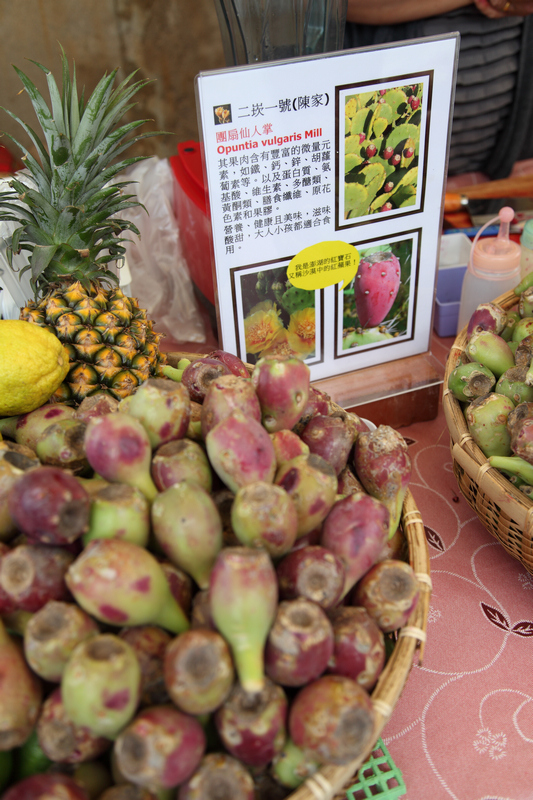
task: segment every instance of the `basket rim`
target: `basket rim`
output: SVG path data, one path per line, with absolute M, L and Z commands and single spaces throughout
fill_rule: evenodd
M 331 800 L 338 791 L 346 787 L 369 757 L 374 749 L 381 733 L 401 695 L 415 661 L 415 656 L 418 650 L 418 666 L 422 664 L 427 631 L 428 616 L 432 587 L 430 573 L 429 551 L 423 521 L 411 491 L 407 489 L 402 508 L 400 524 L 408 544 L 409 562 L 418 580 L 420 592 L 418 601 L 407 622 L 398 632 L 398 637 L 393 650 L 371 694 L 375 715 L 375 724 L 371 744 L 360 756 L 343 766 L 326 765 L 303 782 L 286 800 Z M 180 351 L 168 354 L 175 358 L 201 358 L 205 354 Z M 252 371 L 254 366 L 247 364 L 247 368 Z

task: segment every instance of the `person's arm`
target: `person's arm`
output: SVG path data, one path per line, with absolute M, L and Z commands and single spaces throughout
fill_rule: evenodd
M 376 25 L 396 24 L 436 16 L 472 4 L 473 0 L 378 0 L 378 2 L 370 2 L 366 0 L 348 0 L 347 17 L 348 21 L 361 24 Z

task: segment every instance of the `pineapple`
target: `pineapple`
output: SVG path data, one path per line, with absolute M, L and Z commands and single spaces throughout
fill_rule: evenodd
M 51 104 L 49 109 L 37 88 L 25 74 L 15 67 L 33 106 L 44 135 L 43 142 L 28 125 L 7 109 L 3 109 L 22 126 L 37 151 L 38 159 L 13 137 L 7 134 L 24 153 L 25 170 L 10 181 L 10 191 L 0 193 L 0 219 L 19 223 L 7 243 L 11 266 L 14 252 L 26 251 L 29 262 L 21 271 L 31 270 L 30 283 L 35 295 L 21 311 L 20 318 L 48 328 L 58 337 L 68 350 L 71 364 L 67 377 L 51 400 L 77 404 L 96 391 L 106 391 L 118 399 L 128 396 L 147 378 L 159 374 L 164 358 L 159 349 L 160 336 L 136 300 L 125 295 L 118 286 L 118 278 L 108 265 L 125 257 L 125 231 L 139 232 L 133 223 L 116 215 L 139 204 L 135 196 L 124 192 L 128 182 L 112 181 L 125 167 L 147 157 L 137 156 L 120 161 L 116 158 L 132 144 L 157 132 L 128 136 L 147 120 L 119 124 L 133 95 L 149 81 L 131 82 L 133 74 L 113 89 L 117 70 L 103 76 L 86 103 L 78 96 L 74 66 L 71 77 L 67 60 L 62 50 L 62 94 L 50 71 L 37 62 L 32 62 L 45 72 Z

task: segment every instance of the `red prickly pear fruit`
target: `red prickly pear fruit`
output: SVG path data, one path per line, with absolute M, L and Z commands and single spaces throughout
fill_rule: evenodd
M 308 366 L 298 358 L 294 357 L 284 359 L 268 358 L 260 358 L 255 366 L 251 378 L 261 405 L 263 425 L 269 433 L 279 430 L 292 428 L 299 420 L 307 404 L 309 394 L 310 378 L 310 371 Z
M 420 104 L 420 98 L 411 95 L 409 99 L 409 102 L 413 111 L 417 110 L 419 108 Z
M 204 440 L 209 432 L 215 425 L 234 411 L 239 410 L 247 416 L 261 423 L 261 409 L 257 395 L 249 377 L 246 378 L 232 374 L 220 376 L 212 380 L 206 392 L 202 406 L 201 427 Z
M 99 629 L 95 621 L 76 604 L 51 600 L 30 618 L 24 632 L 24 652 L 28 663 L 35 673 L 45 680 L 54 683 L 60 682 L 66 664 L 75 647 L 81 642 L 99 633 Z
M 333 629 L 324 611 L 316 604 L 304 598 L 298 598 L 293 600 L 283 601 L 279 604 L 275 620 L 268 636 L 265 648 L 265 670 L 270 679 L 283 686 L 302 686 L 318 677 L 324 672 L 333 652 Z
M 206 741 L 204 730 L 198 720 L 169 705 L 160 705 L 142 710 L 131 723 L 126 726 L 117 737 L 114 748 L 114 753 L 118 769 L 125 779 L 138 785 L 145 786 L 156 792 L 165 789 L 171 789 L 188 780 L 198 768 L 205 753 Z
M 226 547 L 220 551 L 211 574 L 209 592 L 211 615 L 217 629 L 229 644 L 240 683 L 246 692 L 260 692 L 264 685 L 264 646 L 277 609 L 278 593 L 276 574 L 270 558 L 266 551 L 242 547 Z
M 359 136 L 359 143 L 361 144 L 365 141 L 366 137 L 366 134 L 363 132 L 359 132 L 361 133 L 355 134 Z
M 64 670 L 61 682 L 62 699 L 66 713 L 75 725 L 88 728 L 94 735 L 114 739 L 121 729 L 133 718 L 139 702 L 141 675 L 139 662 L 133 648 L 114 634 L 100 634 L 79 644 L 74 650 Z
M 399 525 L 403 504 L 411 477 L 412 467 L 407 445 L 403 436 L 390 426 L 380 425 L 375 430 L 360 433 L 356 440 L 353 459 L 356 473 L 368 493 L 383 503 L 388 508 L 390 516 L 389 529 L 389 539 L 393 536 Z
M 386 633 L 397 630 L 406 624 L 407 620 L 417 604 L 420 591 L 420 586 L 413 569 L 407 562 L 391 559 L 386 559 L 374 565 L 360 580 L 354 590 L 352 599 L 353 604 L 365 607 L 380 629 Z
M 338 494 L 345 496 L 359 492 L 364 492 L 365 490 L 360 480 L 353 473 L 349 465 L 347 465 L 341 472 L 338 477 Z
M 235 411 L 212 428 L 207 435 L 205 443 L 211 465 L 221 480 L 231 491 L 236 492 L 240 487 L 259 480 L 273 482 L 276 466 L 276 462 L 273 444 L 265 428 L 256 420 L 248 418 L 241 412 Z
M 35 725 L 40 711 L 42 696 L 42 685 L 40 679 L 32 673 L 27 664 L 20 643 L 8 634 L 3 623 L 0 618 L 0 671 L 1 675 L 0 686 L 0 706 L 2 710 L 0 717 L 0 751 L 8 751 L 20 746 L 28 739 Z
M 294 502 L 282 487 L 261 480 L 240 488 L 236 493 L 231 510 L 231 521 L 234 532 L 241 544 L 252 547 L 263 548 L 274 558 L 288 553 L 296 539 L 298 523 L 297 511 Z
M 383 151 L 383 158 L 386 160 L 390 160 L 394 154 L 394 148 L 391 146 L 386 146 Z
M 209 585 L 209 576 L 216 558 L 223 545 L 222 524 L 217 508 L 210 494 L 202 487 L 193 481 L 183 480 L 158 495 L 152 505 L 152 528 L 154 536 L 168 559 L 189 574 L 203 590 Z
M 302 441 L 307 444 L 311 452 L 324 458 L 332 467 L 338 476 L 345 467 L 355 439 L 356 433 L 355 426 L 348 421 L 347 416 L 329 416 L 317 415 L 308 422 L 301 434 Z
M 385 647 L 384 634 L 365 608 L 350 606 L 340 606 L 329 611 L 328 616 L 333 629 L 334 641 L 333 652 L 327 666 L 327 673 L 340 675 L 350 678 L 369 691 L 374 687 L 385 663 Z
M 57 798 L 64 800 L 90 800 L 88 792 L 71 776 L 57 772 L 50 772 L 32 775 L 12 785 L 2 796 L 2 800 L 49 800 Z
M 138 659 L 141 672 L 140 685 L 140 698 L 139 703 L 140 707 L 163 704 L 170 702 L 164 679 L 163 665 L 166 649 L 173 640 L 171 635 L 158 626 L 144 625 L 121 629 L 118 635 L 120 639 L 126 642 L 134 651 Z
M 374 712 L 371 699 L 367 691 L 350 678 L 334 675 L 324 675 L 301 689 L 293 700 L 289 714 L 289 732 L 293 742 L 307 753 L 313 754 L 318 760 L 329 764 L 344 765 L 363 755 L 371 744 L 374 730 Z
M 300 456 L 282 465 L 278 470 L 275 477 L 275 483 L 284 488 L 295 503 L 298 517 L 298 537 L 305 535 L 318 526 L 325 518 L 334 504 L 337 496 L 338 481 L 333 467 L 326 461 L 318 455 L 311 454 L 307 456 Z
M 507 325 L 508 317 L 507 311 L 495 303 L 488 302 L 479 304 L 471 316 L 467 326 L 467 336 L 469 337 L 474 333 L 484 330 L 488 330 L 500 335 Z
M 236 759 L 226 753 L 217 752 L 207 754 L 202 760 L 201 764 L 191 778 L 179 787 L 176 800 L 202 800 L 219 797 L 223 800 L 227 798 L 233 800 L 255 800 L 254 782 L 249 770 Z
M 51 761 L 67 764 L 76 764 L 97 758 L 112 746 L 111 739 L 93 734 L 88 728 L 74 724 L 67 714 L 62 699 L 61 690 L 58 686 L 44 701 L 36 728 L 38 741 L 43 752 Z
M 274 447 L 277 467 L 301 455 L 308 455 L 310 451 L 308 445 L 304 443 L 298 434 L 291 430 L 284 429 L 270 434 L 271 439 Z
M 377 252 L 369 255 L 362 259 L 359 265 L 355 281 L 355 298 L 357 313 L 362 327 L 364 328 L 376 326 L 383 322 L 395 301 L 400 286 L 401 272 L 400 262 L 392 252 Z
M 276 569 L 280 598 L 284 600 L 290 600 L 299 597 L 305 598 L 315 603 L 324 609 L 333 608 L 340 600 L 343 592 L 345 580 L 345 570 L 341 559 L 326 548 L 319 545 L 309 545 L 300 549 L 293 551 L 278 562 Z
M 34 542 L 50 545 L 65 545 L 74 542 L 88 529 L 91 500 L 87 492 L 74 476 L 57 467 L 43 466 L 24 473 L 12 488 L 9 500 L 9 512 L 20 530 Z
M 185 368 L 182 375 L 181 382 L 187 389 L 191 400 L 202 404 L 208 387 L 212 380 L 224 374 L 232 374 L 231 369 L 221 361 L 214 358 L 204 357 L 195 359 L 188 365 Z
M 232 374 L 249 379 L 250 373 L 245 363 L 237 356 L 227 351 L 217 349 L 209 353 L 207 357 L 220 361 L 228 367 L 232 373 Z
M 89 466 L 85 454 L 84 445 L 85 423 L 79 420 L 71 418 L 66 418 L 47 426 L 37 440 L 35 448 L 38 457 L 42 464 L 66 469 L 75 474 L 83 473 Z
M 66 580 L 66 574 L 74 559 L 73 555 L 63 548 L 40 545 L 27 545 L 21 544 L 13 548 L 0 558 L 0 603 L 3 599 L 5 605 L 0 607 L 1 614 L 16 610 L 36 612 L 50 600 L 66 600 L 69 596 Z
M 97 392 L 96 394 L 85 397 L 81 402 L 79 406 L 75 409 L 74 418 L 83 422 L 87 423 L 90 418 L 97 416 L 102 416 L 110 413 L 114 413 L 119 410 L 119 401 L 112 396 L 103 392 Z
M 125 626 L 148 624 L 158 625 L 174 633 L 179 633 L 188 628 L 189 624 L 185 614 L 173 597 L 164 573 L 154 556 L 144 548 L 121 539 L 101 539 L 90 542 L 70 567 L 66 576 L 66 582 L 77 603 L 88 613 L 97 619 L 110 625 Z
M 187 573 L 175 565 L 168 561 L 160 561 L 160 565 L 169 586 L 172 596 L 187 615 L 189 614 L 191 607 L 193 591 L 193 580 Z
M 109 538 L 121 538 L 143 547 L 148 544 L 150 529 L 150 505 L 144 494 L 137 488 L 124 484 L 116 484 L 106 485 L 94 495 L 91 505 L 89 527 L 88 531 L 83 535 L 82 540 L 85 546 L 94 539 Z
M 415 152 L 414 148 L 410 146 L 406 148 L 405 148 L 403 152 L 403 154 L 407 159 L 412 158 Z
M 12 488 L 17 480 L 24 474 L 23 470 L 11 463 L 6 458 L 2 458 L 2 453 L 0 450 L 0 542 L 7 542 L 13 539 L 17 532 L 17 527 L 9 511 L 9 498 Z M 6 443 L 0 441 L 0 447 Z M 39 462 L 33 466 L 39 466 Z
M 385 193 L 390 193 L 394 188 L 394 183 L 395 182 L 389 181 L 384 184 L 383 189 Z
M 368 159 L 376 155 L 377 151 L 377 147 L 373 144 L 369 144 L 366 148 L 365 152 Z
M 249 767 L 260 769 L 266 766 L 283 747 L 286 736 L 286 725 L 288 702 L 284 690 L 266 677 L 264 687 L 260 691 L 250 694 L 242 686 L 235 684 L 227 700 L 215 713 L 215 725 L 226 750 L 233 756 Z
M 19 416 L 17 419 L 15 433 L 15 442 L 30 447 L 34 452 L 38 438 L 48 426 L 62 419 L 74 417 L 75 413 L 74 409 L 68 406 L 61 404 L 46 404 L 35 410 Z
M 148 500 L 152 501 L 158 492 L 150 475 L 152 451 L 148 434 L 140 421 L 128 414 L 119 412 L 100 417 L 95 417 L 88 421 L 85 439 L 85 448 L 88 461 L 96 473 L 109 482 L 125 483 L 141 490 Z
M 387 202 L 383 204 L 379 210 L 381 211 L 379 212 L 386 212 L 391 211 L 393 207 L 391 202 Z
M 186 387 L 181 383 L 161 378 L 150 378 L 140 385 L 133 395 L 128 396 L 127 413 L 139 420 L 145 428 L 152 448 L 155 449 L 169 441 L 181 439 L 186 435 L 190 419 L 190 398 Z
M 213 476 L 205 451 L 199 443 L 188 438 L 178 440 L 167 443 L 158 448 L 152 460 L 151 469 L 152 478 L 157 488 L 161 492 L 173 485 L 187 478 L 194 481 L 200 485 L 208 492 L 212 490 Z
M 223 637 L 215 631 L 200 628 L 185 632 L 174 638 L 167 648 L 164 658 L 164 677 L 166 686 L 172 701 L 180 710 L 192 715 L 208 714 L 216 710 L 227 698 L 234 682 L 235 673 L 229 648 Z
M 391 163 L 395 166 L 399 165 L 401 161 L 401 155 L 397 153 L 396 153 L 392 155 L 391 159 Z
M 346 594 L 377 560 L 387 539 L 389 530 L 389 511 L 384 504 L 367 494 L 352 494 L 338 501 L 334 506 L 324 522 L 322 532 L 321 545 L 336 554 L 343 562 L 345 569 L 345 583 L 342 596 Z

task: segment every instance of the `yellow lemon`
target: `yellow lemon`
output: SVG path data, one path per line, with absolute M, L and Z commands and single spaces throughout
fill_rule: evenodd
M 69 354 L 56 336 L 46 329 L 36 324 L 20 320 L 0 320 L 0 416 L 14 416 L 34 410 L 46 402 L 66 377 L 69 367 Z

